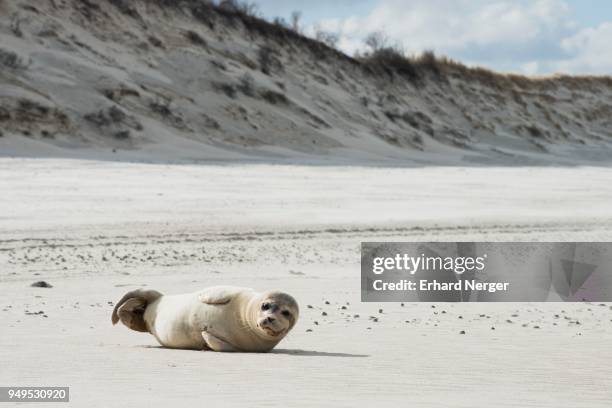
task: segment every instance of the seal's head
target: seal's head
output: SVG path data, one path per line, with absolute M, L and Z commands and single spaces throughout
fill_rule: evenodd
M 293 297 L 283 292 L 273 291 L 264 293 L 257 305 L 258 309 L 257 314 L 257 327 L 265 336 L 274 338 L 279 340 L 287 334 L 293 327 L 297 321 L 299 314 L 298 304 Z

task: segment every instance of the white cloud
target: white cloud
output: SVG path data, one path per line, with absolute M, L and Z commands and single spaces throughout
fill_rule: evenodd
M 400 43 L 408 53 L 418 53 L 428 49 L 462 60 L 502 70 L 512 70 L 530 74 L 546 73 L 550 71 L 612 73 L 612 48 L 607 44 L 612 36 L 612 23 L 603 24 L 598 27 L 580 29 L 574 21 L 570 7 L 564 0 L 410 0 L 380 0 L 368 15 L 324 20 L 318 23 L 323 29 L 340 33 L 339 47 L 350 55 L 358 50 L 364 50 L 363 39 L 368 32 L 383 30 L 392 41 Z
M 534 2 L 467 0 L 415 0 L 408 2 L 397 0 L 381 0 L 368 16 L 362 17 L 351 17 L 343 20 L 337 19 L 322 21 L 321 25 L 326 29 L 339 32 L 349 45 L 357 40 L 361 40 L 366 33 L 382 29 L 394 40 L 402 43 L 408 52 L 418 52 L 428 48 L 447 52 L 462 50 L 471 46 L 483 46 L 511 44 L 515 45 L 526 44 L 549 32 L 558 30 L 571 24 L 568 7 L 562 0 L 538 0 Z
M 552 64 L 559 72 L 575 72 L 612 75 L 612 47 L 609 40 L 612 39 L 612 23 L 607 22 L 602 24 L 595 28 L 586 28 L 579 31 L 575 34 L 561 41 L 561 46 L 571 57 Z

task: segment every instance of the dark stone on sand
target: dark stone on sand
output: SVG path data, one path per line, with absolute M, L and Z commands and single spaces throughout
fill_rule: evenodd
M 466 331 L 464 330 L 462 330 L 458 333 L 461 334 L 466 334 Z
M 326 312 L 322 312 L 322 316 L 327 316 L 327 313 Z
M 32 283 L 31 286 L 32 287 L 48 288 L 52 288 L 53 286 L 47 282 L 45 281 L 37 281 L 39 282 Z

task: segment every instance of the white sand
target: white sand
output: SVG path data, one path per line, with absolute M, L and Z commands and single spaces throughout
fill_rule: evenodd
M 276 166 L 179 166 L 111 163 L 90 161 L 4 159 L 0 161 L 0 334 L 0 385 L 70 385 L 72 407 L 170 406 L 359 406 L 390 405 L 436 407 L 610 407 L 612 319 L 610 304 L 436 304 L 362 304 L 359 300 L 359 243 L 363 240 L 479 240 L 609 240 L 612 221 L 612 170 L 597 168 L 440 168 L 406 169 Z M 161 349 L 152 337 L 110 325 L 111 306 L 125 291 L 145 285 L 169 293 L 185 292 L 220 283 L 245 285 L 260 289 L 278 287 L 295 294 L 302 306 L 302 316 L 293 333 L 271 354 L 226 354 Z M 55 286 L 49 289 L 29 287 L 36 280 L 45 280 Z M 25 314 L 42 311 L 49 317 Z M 349 301 L 346 312 L 339 307 Z

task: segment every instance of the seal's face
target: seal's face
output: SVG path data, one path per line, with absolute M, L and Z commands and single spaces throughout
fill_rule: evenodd
M 280 292 L 272 292 L 264 295 L 259 303 L 259 309 L 257 315 L 257 326 L 265 335 L 276 338 L 281 338 L 287 334 L 295 324 L 298 318 L 299 312 L 298 305 L 294 298 L 287 294 Z

